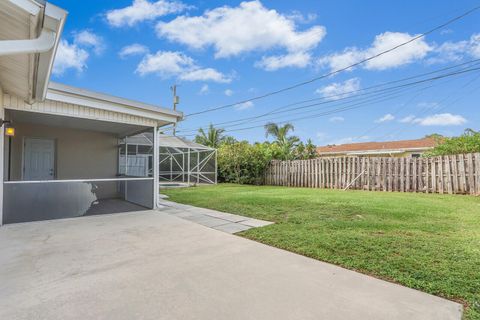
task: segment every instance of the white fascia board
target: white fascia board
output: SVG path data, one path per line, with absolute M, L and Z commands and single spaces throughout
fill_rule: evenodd
M 91 98 L 112 103 L 142 110 L 152 111 L 156 113 L 161 113 L 176 117 L 180 120 L 183 118 L 183 113 L 178 111 L 165 108 L 141 102 L 100 93 L 91 91 L 54 82 L 50 82 L 49 87 L 49 91 L 54 91 L 71 94 L 77 96 Z
M 178 121 L 178 117 L 172 114 L 136 108 L 123 104 L 119 104 L 114 102 L 97 99 L 93 97 L 81 96 L 65 92 L 54 90 L 50 88 L 47 92 L 46 99 L 89 107 L 97 109 L 143 117 L 157 121 L 174 123 Z
M 30 14 L 34 16 L 38 15 L 42 7 L 42 6 L 39 2 L 31 0 L 8 0 L 12 3 Z
M 37 71 L 36 73 L 34 99 L 42 102 L 45 98 L 47 93 L 48 85 L 52 70 L 54 61 L 58 46 L 65 23 L 66 17 L 68 13 L 64 10 L 56 6 L 46 2 L 43 23 L 43 28 L 46 29 L 55 34 L 54 43 L 52 49 L 39 55 Z

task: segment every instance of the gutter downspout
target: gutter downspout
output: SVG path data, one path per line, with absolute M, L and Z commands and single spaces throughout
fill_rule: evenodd
M 36 53 L 41 53 L 46 52 L 50 50 L 54 47 L 56 38 L 55 32 L 46 29 L 42 29 L 39 37 L 35 39 L 23 40 L 10 40 L 0 41 L 0 56 L 7 55 L 25 54 Z

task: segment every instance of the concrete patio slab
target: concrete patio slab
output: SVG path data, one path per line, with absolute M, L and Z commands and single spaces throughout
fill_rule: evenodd
M 215 227 L 227 224 L 229 222 L 222 219 L 217 218 L 204 215 L 195 215 L 197 216 L 193 216 L 185 217 L 185 219 L 195 222 L 208 227 Z
M 224 212 L 203 208 L 181 204 L 174 202 L 165 200 L 161 200 L 162 206 L 159 210 L 176 216 L 182 218 L 210 227 L 213 227 L 218 230 L 232 234 L 257 227 L 263 227 L 274 223 L 273 222 L 260 220 Z M 220 218 L 223 222 L 218 221 Z
M 159 211 L 146 211 L 7 225 L 0 228 L 0 319 L 38 319 L 61 320 L 106 319 L 126 320 L 135 319 L 217 320 L 356 319 L 386 319 L 459 320 L 461 316 L 461 305 L 450 301 L 321 262 L 212 229 Z
M 228 233 L 230 233 L 232 234 L 247 230 L 251 228 L 252 227 L 236 223 L 229 223 L 225 224 L 213 227 L 214 229 Z
M 260 220 L 256 219 L 248 219 L 240 222 L 240 224 L 242 224 L 251 227 L 261 227 L 273 224 L 273 222 Z

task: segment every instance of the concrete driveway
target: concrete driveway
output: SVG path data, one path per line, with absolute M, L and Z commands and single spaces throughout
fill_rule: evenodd
M 9 225 L 0 228 L 0 319 L 117 319 L 168 319 L 243 320 L 296 319 L 461 319 L 460 305 L 443 299 L 264 245 L 187 221 L 158 211 L 139 212 Z

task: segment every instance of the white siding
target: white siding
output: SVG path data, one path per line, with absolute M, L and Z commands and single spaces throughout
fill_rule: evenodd
M 5 94 L 3 104 L 6 109 L 41 113 L 79 118 L 122 123 L 152 127 L 156 126 L 156 121 L 148 118 L 112 111 L 103 110 L 79 105 L 66 103 L 50 100 L 29 104 L 15 96 Z

